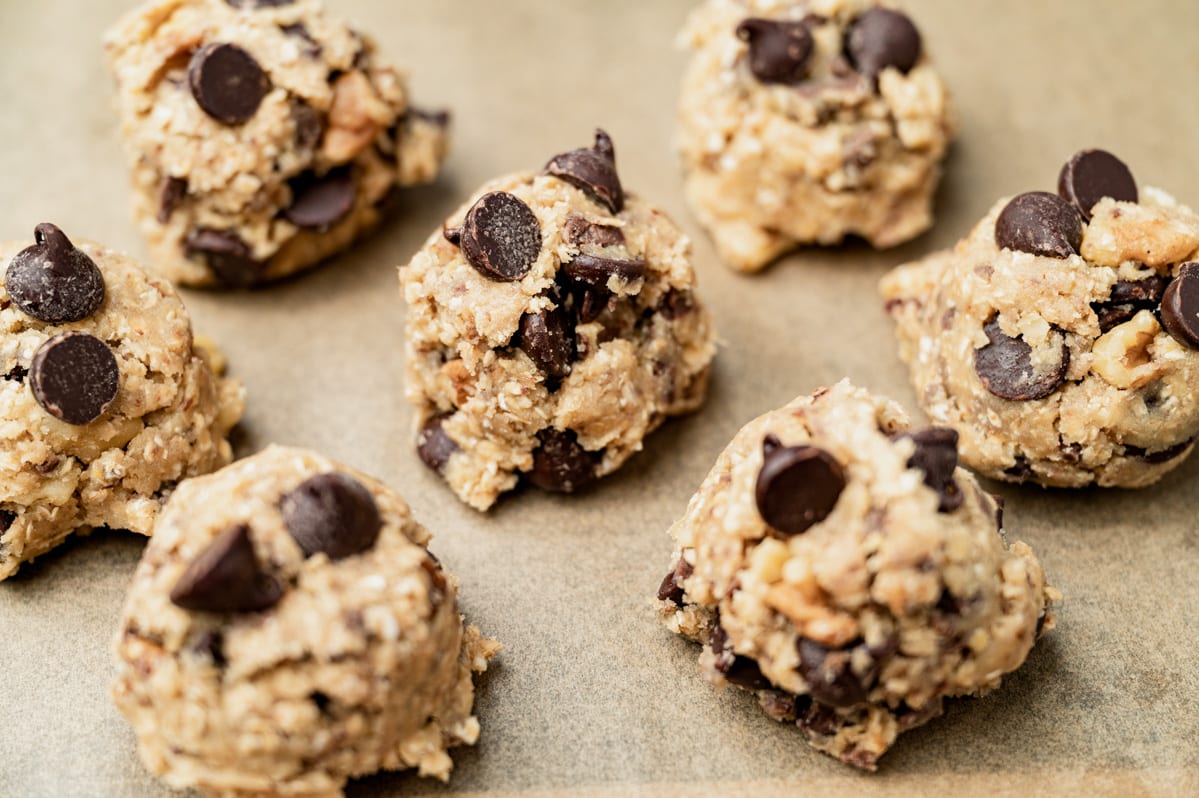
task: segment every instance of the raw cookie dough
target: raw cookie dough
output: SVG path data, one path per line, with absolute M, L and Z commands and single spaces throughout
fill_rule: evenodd
M 548 490 L 571 492 L 619 468 L 666 417 L 693 411 L 703 402 L 714 345 L 712 322 L 697 295 L 688 239 L 661 211 L 635 195 L 624 193 L 616 172 L 612 141 L 598 130 L 595 146 L 559 154 L 541 174 L 518 174 L 488 183 L 458 210 L 399 273 L 406 302 L 406 396 L 416 407 L 418 453 L 466 503 L 485 511 L 524 474 L 529 482 Z
M 196 286 L 247 287 L 298 272 L 345 248 L 376 224 L 393 189 L 432 181 L 446 152 L 448 116 L 413 109 L 403 74 L 378 59 L 373 41 L 340 21 L 327 17 L 316 0 L 154 0 L 129 13 L 106 37 L 135 193 L 135 216 L 151 248 L 154 265 L 176 282 Z
M 746 425 L 724 451 L 671 532 L 676 544 L 673 567 L 659 590 L 661 613 L 670 629 L 706 646 L 699 659 L 706 678 L 718 685 L 731 683 L 756 693 L 765 712 L 777 720 L 796 723 L 812 746 L 857 767 L 872 769 L 901 733 L 940 715 L 946 697 L 983 694 L 999 686 L 1002 675 L 1021 666 L 1039 634 L 1054 626 L 1048 603 L 1058 597 L 1029 547 L 1003 538 L 1001 508 L 957 462 L 954 432 L 943 428 L 910 429 L 902 408 L 843 382 L 764 415 Z
M 61 544 L 72 532 L 85 533 L 96 527 L 124 528 L 148 536 L 160 507 L 180 480 L 220 468 L 233 457 L 227 435 L 244 410 L 244 391 L 239 382 L 214 375 L 211 353 L 194 342 L 187 311 L 167 280 L 150 276 L 129 257 L 92 242 L 71 240 L 53 224 L 40 224 L 32 241 L 0 243 L 0 359 L 3 365 L 0 402 L 0 581 L 14 574 L 20 565 Z
M 680 41 L 695 51 L 683 83 L 679 112 L 678 142 L 684 168 L 686 197 L 726 262 L 737 270 L 755 272 L 788 250 L 807 244 L 834 244 L 853 234 L 880 248 L 895 246 L 926 230 L 932 223 L 931 202 L 941 174 L 941 163 L 954 130 L 946 88 L 922 51 L 919 32 L 904 14 L 861 0 L 710 0 L 692 14 Z
M 483 671 L 500 646 L 463 622 L 456 601 L 457 583 L 425 548 L 430 537 L 397 494 L 373 479 L 307 450 L 273 447 L 215 473 L 182 484 L 164 510 L 135 575 L 123 613 L 117 643 L 119 666 L 112 699 L 134 727 L 144 764 L 173 787 L 224 796 L 341 796 L 347 779 L 377 771 L 418 767 L 421 775 L 448 779 L 452 764 L 447 748 L 476 741 L 480 726 L 472 713 L 472 673 Z
M 1199 258 L 1199 216 L 1157 188 L 1138 189 L 1128 168 L 1107 152 L 1092 149 L 1075 155 L 1062 171 L 1058 195 L 1035 191 L 999 201 L 958 246 L 895 269 L 880 285 L 888 310 L 898 323 L 900 355 L 908 363 L 920 403 L 934 423 L 950 426 L 960 433 L 963 462 L 991 478 L 1061 487 L 1100 486 L 1140 487 L 1152 483 L 1185 459 L 1199 430 L 1199 268 L 1185 262 Z

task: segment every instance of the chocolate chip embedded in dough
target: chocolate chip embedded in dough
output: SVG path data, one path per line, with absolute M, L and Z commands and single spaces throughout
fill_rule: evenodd
M 120 371 L 114 354 L 105 342 L 89 334 L 77 331 L 70 331 L 56 336 L 43 343 L 35 353 L 30 366 L 30 384 L 34 397 L 40 406 L 51 415 L 71 425 L 85 425 L 100 417 L 116 398 L 119 388 Z
M 625 240 L 623 232 L 620 227 L 593 223 L 582 216 L 577 214 L 572 214 L 568 218 L 564 227 L 564 235 L 568 243 L 578 246 L 588 245 L 601 246 L 618 246 L 624 244 Z
M 868 10 L 857 18 L 848 32 L 846 44 L 847 54 L 858 72 L 874 82 L 885 68 L 893 67 L 905 74 L 914 67 L 921 55 L 922 45 L 920 33 L 909 17 L 891 9 L 877 7 Z
M 729 683 L 751 690 L 761 690 L 773 687 L 772 683 L 763 675 L 757 663 L 751 658 L 735 654 L 728 643 L 727 634 L 720 624 L 718 616 L 712 627 L 709 636 L 709 645 L 714 655 L 713 664 L 716 670 L 721 673 Z
M 35 229 L 35 244 L 22 250 L 11 259 L 5 274 L 5 287 L 14 304 L 24 313 L 36 319 L 53 324 L 83 320 L 93 314 L 104 301 L 105 285 L 102 273 L 91 258 L 73 245 L 61 229 L 51 223 L 41 223 Z
M 1045 192 L 1028 192 L 1017 196 L 1010 201 L 997 218 L 995 229 L 995 244 L 1001 248 L 1061 259 L 1078 254 L 1082 238 L 1082 219 L 1075 207 L 1056 195 Z
M 848 709 L 860 706 L 866 702 L 868 691 L 851 667 L 851 648 L 841 649 L 831 649 L 806 638 L 800 638 L 797 644 L 799 655 L 798 671 L 808 686 L 808 692 L 815 701 L 835 708 Z
M 678 606 L 683 606 L 684 602 L 685 592 L 682 582 L 693 573 L 693 568 L 681 555 L 675 566 L 666 576 L 660 584 L 657 595 L 659 600 L 670 601 Z
M 1140 280 L 1132 281 L 1120 281 L 1113 285 L 1107 301 L 1090 305 L 1096 314 L 1101 332 L 1105 332 L 1131 319 L 1141 309 L 1157 310 L 1170 280 L 1166 276 L 1153 274 Z
M 159 190 L 159 209 L 155 219 L 161 224 L 166 224 L 187 195 L 188 182 L 182 178 L 172 177 L 167 177 L 162 180 Z
M 803 533 L 810 527 L 826 518 L 832 511 L 846 483 L 846 477 L 841 466 L 831 454 L 817 447 L 816 446 L 777 447 L 765 452 L 755 489 L 756 504 L 761 517 L 776 531 L 787 536 Z
M 958 433 L 954 429 L 939 427 L 929 427 L 923 429 L 902 433 L 896 438 L 910 438 L 916 445 L 915 451 L 907 463 L 908 468 L 916 468 L 924 473 L 924 483 L 940 495 L 938 511 L 942 513 L 952 512 L 962 505 L 964 497 L 954 477 L 958 461 Z
M 1032 348 L 1020 338 L 1012 338 L 1003 333 L 999 325 L 998 317 L 994 316 L 984 326 L 984 331 L 990 343 L 975 351 L 974 368 L 985 388 L 998 397 L 1013 401 L 1025 401 L 1042 399 L 1052 394 L 1063 382 L 1070 363 L 1070 352 L 1063 339 L 1058 363 L 1047 371 L 1039 373 L 1034 369 L 1031 358 Z
M 576 353 L 576 342 L 573 324 L 567 313 L 560 306 L 552 309 L 523 314 L 520 322 L 519 337 L 519 346 L 533 361 L 541 371 L 549 377 L 564 378 L 570 374 Z
M 205 113 L 223 123 L 231 125 L 241 124 L 253 117 L 270 88 L 269 79 L 256 60 L 245 50 L 233 44 L 211 43 L 198 50 L 189 62 L 188 79 L 192 95 Z
M 283 217 L 301 229 L 325 230 L 341 220 L 353 209 L 357 194 L 356 186 L 352 171 L 348 166 L 329 171 L 320 177 L 308 172 L 289 182 L 293 197 L 291 203 L 283 212 Z
M 797 84 L 806 79 L 808 62 L 814 48 L 813 36 L 807 26 L 800 22 L 752 18 L 747 18 L 738 25 L 735 34 L 749 45 L 749 67 L 754 76 L 763 83 Z
M 676 320 L 692 312 L 695 307 L 692 293 L 687 290 L 680 290 L 672 288 L 659 300 L 657 309 L 660 314 L 669 320 Z
M 568 493 L 578 491 L 592 484 L 597 478 L 595 471 L 598 453 L 589 452 L 578 443 L 576 433 L 547 427 L 538 434 L 540 444 L 533 453 L 534 465 L 527 475 L 530 482 L 543 490 Z
M 323 552 L 335 561 L 370 549 L 374 545 L 382 526 L 382 521 L 375 501 L 369 490 L 360 482 L 347 474 L 332 472 L 310 477 L 283 497 L 279 504 L 288 530 L 307 557 Z
M 1123 162 L 1107 151 L 1094 149 L 1079 151 L 1064 165 L 1059 175 L 1058 190 L 1061 197 L 1070 202 L 1079 210 L 1085 220 L 1090 220 L 1092 207 L 1105 197 L 1109 197 L 1117 201 L 1138 202 L 1138 192 L 1135 180 L 1130 170 Z
M 571 261 L 562 265 L 563 271 L 573 279 L 596 288 L 606 289 L 610 278 L 614 276 L 627 282 L 632 282 L 645 276 L 647 265 L 644 259 L 616 259 L 584 254 L 579 254 Z
M 231 527 L 220 534 L 188 566 L 169 594 L 172 603 L 186 610 L 210 612 L 254 612 L 267 609 L 276 604 L 283 594 L 283 587 L 278 580 L 264 572 L 257 560 L 250 536 L 250 527 L 244 523 Z
M 1168 462 L 1186 453 L 1195 442 L 1195 438 L 1189 438 L 1177 444 L 1161 449 L 1150 451 L 1143 448 L 1124 444 L 1124 456 L 1139 458 L 1149 464 L 1158 464 Z
M 481 197 L 467 213 L 462 227 L 443 231 L 446 239 L 459 245 L 470 264 L 483 275 L 496 281 L 516 281 L 529 272 L 540 253 L 542 241 L 539 221 L 528 205 L 514 195 L 503 192 L 491 192 Z
M 298 151 L 304 153 L 314 152 L 320 144 L 326 125 L 324 114 L 305 102 L 297 101 L 291 105 L 290 113 L 295 131 L 295 143 Z
M 16 513 L 8 510 L 4 510 L 0 509 L 0 534 L 8 530 L 14 522 L 16 518 Z
M 183 242 L 184 253 L 188 258 L 202 258 L 219 283 L 228 288 L 245 288 L 257 283 L 262 274 L 263 264 L 253 258 L 251 248 L 232 231 L 206 228 L 196 228 L 189 231 Z
M 430 468 L 439 473 L 443 473 L 446 464 L 459 447 L 442 427 L 443 423 L 451 414 L 447 413 L 430 417 L 424 424 L 417 438 L 417 449 L 419 458 Z
M 1199 263 L 1189 262 L 1181 266 L 1177 275 L 1165 290 L 1161 302 L 1161 321 L 1166 330 L 1180 343 L 1192 349 L 1199 349 Z
M 615 215 L 623 210 L 624 196 L 615 163 L 614 147 L 608 134 L 601 129 L 596 129 L 595 144 L 592 148 L 581 148 L 554 156 L 545 166 L 544 172 L 574 185 L 608 208 Z
M 303 23 L 297 22 L 280 26 L 280 30 L 288 35 L 302 40 L 305 44 L 302 52 L 308 57 L 314 59 L 318 58 L 323 52 L 323 47 L 311 34 L 307 28 Z

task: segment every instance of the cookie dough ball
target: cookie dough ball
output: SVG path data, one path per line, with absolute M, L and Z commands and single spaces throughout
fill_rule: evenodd
M 941 714 L 945 697 L 982 694 L 999 686 L 1002 675 L 1021 666 L 1038 636 L 1054 624 L 1048 604 L 1059 595 L 1046 584 L 1040 563 L 1024 543 L 1008 545 L 1003 535 L 1001 507 L 957 464 L 956 435 L 946 428 L 911 429 L 899 405 L 842 382 L 747 423 L 726 448 L 671 532 L 676 544 L 674 566 L 659 588 L 660 610 L 669 628 L 705 646 L 699 660 L 706 677 L 717 685 L 729 683 L 756 693 L 765 712 L 776 720 L 795 723 L 813 747 L 852 765 L 871 770 L 900 734 Z
M 220 468 L 232 459 L 227 435 L 244 410 L 244 391 L 239 382 L 214 375 L 212 354 L 194 342 L 187 311 L 167 280 L 150 276 L 129 257 L 89 241 L 72 242 L 62 230 L 49 223 L 37 225 L 34 242 L 0 243 L 0 374 L 0 581 L 14 574 L 19 566 L 61 544 L 72 532 L 85 533 L 96 527 L 122 528 L 149 535 L 159 508 L 180 480 Z
M 688 200 L 727 264 L 740 271 L 757 271 L 783 253 L 800 245 L 837 243 L 851 234 L 884 249 L 911 239 L 932 225 L 931 202 L 941 174 L 941 162 L 954 131 L 946 89 L 924 53 L 919 30 L 903 12 L 861 0 L 710 0 L 694 12 L 680 40 L 695 51 L 682 86 L 678 135 Z
M 318 0 L 154 0 L 130 13 L 106 37 L 107 50 L 118 89 L 118 104 L 132 172 L 136 218 L 150 246 L 156 267 L 176 282 L 196 286 L 247 287 L 298 272 L 347 247 L 376 224 L 394 188 L 430 182 L 445 155 L 447 115 L 423 112 L 411 106 L 404 76 L 377 57 L 373 42 L 342 22 L 326 17 Z
M 1199 216 L 1160 190 L 1147 187 L 1139 191 L 1128 168 L 1108 152 L 1087 149 L 1074 156 L 1061 172 L 1059 195 L 1035 191 L 999 201 L 958 246 L 896 269 L 881 282 L 887 307 L 897 321 L 901 356 L 909 365 L 921 406 L 931 419 L 960 432 L 963 461 L 991 478 L 1061 487 L 1100 486 L 1140 487 L 1150 484 L 1185 460 L 1199 429 L 1199 263 Z
M 452 764 L 447 748 L 476 742 L 480 725 L 473 715 L 473 672 L 483 671 L 500 646 L 463 622 L 457 604 L 457 583 L 426 548 L 430 537 L 397 494 L 371 478 L 306 450 L 273 447 L 215 473 L 182 484 L 162 513 L 135 576 L 124 610 L 117 642 L 119 671 L 113 687 L 113 701 L 134 727 L 143 762 L 172 786 L 220 796 L 340 796 L 348 777 L 418 767 L 421 775 L 448 779 Z
M 611 139 L 598 130 L 595 146 L 555 155 L 542 173 L 510 176 L 488 183 L 458 210 L 399 273 L 408 307 L 406 322 L 407 397 L 417 408 L 418 452 L 426 464 L 440 472 L 461 500 L 484 511 L 524 475 L 530 483 L 550 491 L 574 492 L 617 469 L 667 417 L 696 410 L 703 401 L 715 342 L 711 321 L 697 295 L 689 241 L 659 209 L 621 188 Z

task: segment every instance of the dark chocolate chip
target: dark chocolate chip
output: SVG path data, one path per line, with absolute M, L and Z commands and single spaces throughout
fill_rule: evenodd
M 1082 238 L 1082 219 L 1077 209 L 1071 204 L 1054 194 L 1039 191 L 1020 194 L 1011 200 L 997 218 L 995 229 L 995 240 L 998 247 L 1061 259 L 1078 254 Z
M 250 536 L 250 527 L 244 523 L 230 527 L 221 533 L 191 562 L 170 592 L 170 601 L 185 610 L 211 612 L 255 612 L 274 606 L 282 596 L 283 588 L 278 580 L 264 572 L 257 560 Z
M 958 460 L 958 433 L 951 428 L 930 427 L 902 434 L 896 437 L 912 439 L 917 447 L 907 463 L 908 468 L 916 468 L 924 473 L 924 483 L 940 495 L 938 511 L 944 513 L 952 512 L 962 505 L 964 496 L 954 478 Z
M 693 567 L 681 555 L 674 568 L 669 572 L 660 585 L 657 596 L 659 600 L 670 601 L 679 606 L 683 606 L 685 593 L 683 585 L 683 581 L 693 573 Z
M 813 446 L 774 448 L 764 454 L 764 461 L 756 482 L 755 495 L 757 507 L 762 518 L 775 530 L 787 536 L 799 534 L 823 520 L 831 513 L 846 483 L 844 472 L 840 465 L 828 452 Z
M 159 193 L 159 208 L 156 218 L 160 224 L 166 224 L 187 195 L 188 183 L 185 179 L 174 177 L 166 177 L 161 181 Z
M 866 702 L 868 691 L 851 667 L 851 648 L 841 649 L 830 649 L 805 637 L 798 640 L 799 663 L 798 671 L 808 685 L 808 692 L 815 701 L 835 708 L 848 709 L 858 707 Z
M 24 313 L 38 320 L 54 324 L 82 320 L 96 311 L 104 301 L 105 285 L 103 275 L 91 258 L 77 248 L 57 226 L 44 222 L 35 227 L 35 244 L 22 250 L 13 257 L 6 270 L 5 279 L 7 291 L 14 304 Z
M 975 351 L 975 371 L 986 389 L 997 397 L 1013 401 L 1024 401 L 1042 399 L 1053 393 L 1063 382 L 1070 363 L 1070 353 L 1064 341 L 1061 345 L 1060 356 L 1057 366 L 1038 375 L 1031 361 L 1032 348 L 1020 338 L 1009 337 L 1000 329 L 998 317 L 994 316 L 984 326 L 984 331 L 989 341 L 987 345 Z
M 623 209 L 624 195 L 615 164 L 614 147 L 608 134 L 601 129 L 596 129 L 595 144 L 592 148 L 581 148 L 554 156 L 545 167 L 544 172 L 574 185 L 608 208 L 612 213 L 617 214 Z
M 893 67 L 904 73 L 912 70 L 921 55 L 922 45 L 920 33 L 910 18 L 900 12 L 885 8 L 876 7 L 865 11 L 853 24 L 848 34 L 846 46 L 847 53 L 857 71 L 872 81 L 886 68 Z
M 314 59 L 319 57 L 323 51 L 323 47 L 311 34 L 307 28 L 303 23 L 297 22 L 280 26 L 280 29 L 286 34 L 301 39 L 305 44 L 302 52 L 308 57 Z
M 491 192 L 481 197 L 468 211 L 462 229 L 446 229 L 443 234 L 452 243 L 458 243 L 470 264 L 483 275 L 496 281 L 516 281 L 529 272 L 540 253 L 542 241 L 539 221 L 528 205 L 514 195 L 503 192 Z
M 442 424 L 451 414 L 446 413 L 430 417 L 424 424 L 417 437 L 417 450 L 420 458 L 430 469 L 442 474 L 445 466 L 452 454 L 460 448 L 444 430 Z
M 802 713 L 797 713 L 797 726 L 810 735 L 821 737 L 830 737 L 836 734 L 846 722 L 831 706 L 813 700 Z
M 30 384 L 36 401 L 49 414 L 72 425 L 85 425 L 100 417 L 111 405 L 118 393 L 120 373 L 116 358 L 107 344 L 95 336 L 77 331 L 69 331 L 53 337 L 41 345 L 34 355 L 30 370 Z
M 578 323 L 589 323 L 597 319 L 607 306 L 609 295 L 607 291 L 600 289 L 585 289 L 580 293 L 576 308 L 576 312 Z
M 1151 464 L 1158 464 L 1168 462 L 1184 454 L 1194 442 L 1195 438 L 1190 438 L 1179 443 L 1163 449 L 1150 451 L 1143 448 L 1124 444 L 1124 456 L 1135 457 Z
M 668 320 L 676 320 L 694 311 L 694 302 L 690 291 L 671 289 L 659 300 L 657 311 Z
M 573 325 L 567 313 L 560 307 L 533 313 L 527 313 L 520 319 L 519 346 L 542 372 L 550 377 L 564 378 L 570 374 L 576 353 L 576 343 Z
M 1119 281 L 1112 287 L 1108 300 L 1101 303 L 1092 303 L 1091 307 L 1096 314 L 1101 332 L 1105 332 L 1129 320 L 1143 309 L 1156 310 L 1170 281 L 1167 277 L 1154 274 L 1135 281 Z
M 4 510 L 0 509 L 0 533 L 7 531 L 13 524 L 16 518 L 16 513 L 8 510 Z
M 576 433 L 570 430 L 565 431 L 547 427 L 538 434 L 540 444 L 533 454 L 533 467 L 527 475 L 530 482 L 543 490 L 568 493 L 580 490 L 590 485 L 597 479 L 595 471 L 598 454 L 587 451 L 578 443 Z
M 369 490 L 357 480 L 343 473 L 332 472 L 316 475 L 306 480 L 281 499 L 280 506 L 288 530 L 307 558 L 323 551 L 334 561 L 371 549 L 381 530 L 382 522 L 377 506 Z
M 1138 202 L 1138 192 L 1135 180 L 1129 169 L 1123 162 L 1107 151 L 1095 149 L 1079 151 L 1064 165 L 1059 175 L 1058 190 L 1061 197 L 1070 202 L 1079 210 L 1085 220 L 1090 220 L 1092 207 L 1105 197 L 1109 197 L 1117 201 Z
M 806 78 L 806 67 L 813 50 L 814 42 L 808 27 L 801 22 L 771 20 L 762 18 L 747 18 L 738 25 L 735 34 L 749 45 L 749 67 L 754 76 L 763 83 L 798 84 Z
M 1166 330 L 1180 343 L 1192 349 L 1199 349 L 1199 262 L 1189 262 L 1181 265 L 1177 275 L 1164 292 L 1161 303 L 1161 321 Z
M 571 261 L 562 265 L 563 271 L 573 279 L 596 288 L 606 289 L 610 278 L 615 276 L 624 281 L 632 282 L 645 276 L 647 266 L 643 259 L 620 260 L 585 254 L 579 254 Z
M 304 153 L 310 153 L 315 151 L 319 145 L 324 134 L 326 124 L 324 116 L 321 112 L 306 103 L 297 101 L 291 105 L 291 116 L 295 131 L 295 141 L 297 150 Z
M 283 216 L 297 227 L 324 231 L 345 217 L 353 208 L 357 194 L 353 172 L 348 166 L 334 169 L 319 177 L 309 171 L 289 182 L 292 193 L 292 202 L 283 212 Z
M 625 238 L 621 228 L 608 225 L 596 224 L 577 214 L 568 217 L 564 230 L 564 234 L 568 243 L 578 246 L 588 245 L 603 246 L 618 246 L 624 244 Z
M 1035 472 L 1031 465 L 1030 461 L 1024 455 L 1020 454 L 1015 456 L 1015 461 L 1013 465 L 1008 467 L 1003 470 L 1004 475 L 1017 482 L 1023 482 L 1033 477 Z
M 264 71 L 250 54 L 236 45 L 224 43 L 211 43 L 198 50 L 192 58 L 188 68 L 189 86 L 196 101 L 208 115 L 225 124 L 241 124 L 252 118 L 270 88 L 270 83 Z
M 202 258 L 214 276 L 222 285 L 232 288 L 244 288 L 255 284 L 261 276 L 263 264 L 253 258 L 251 248 L 232 231 L 206 228 L 195 228 L 188 232 L 183 245 L 185 255 L 190 258 Z
M 197 656 L 209 659 L 216 668 L 223 668 L 226 663 L 223 648 L 223 636 L 220 631 L 210 630 L 205 630 L 198 635 L 187 648 Z
M 761 691 L 758 696 L 760 705 L 767 716 L 778 722 L 794 722 L 797 717 L 797 704 L 796 697 L 792 694 L 775 690 Z
M 720 624 L 718 616 L 710 630 L 709 645 L 714 655 L 714 666 L 725 678 L 730 683 L 751 690 L 761 690 L 773 687 L 772 683 L 762 674 L 756 662 L 751 658 L 735 654 L 728 642 L 727 635 Z
M 28 369 L 18 364 L 13 366 L 8 372 L 3 375 L 3 379 L 10 381 L 14 381 L 19 382 L 24 380 L 28 374 Z
M 325 693 L 318 691 L 314 691 L 309 696 L 309 698 L 320 713 L 324 715 L 329 713 L 330 707 L 333 703 L 332 699 Z

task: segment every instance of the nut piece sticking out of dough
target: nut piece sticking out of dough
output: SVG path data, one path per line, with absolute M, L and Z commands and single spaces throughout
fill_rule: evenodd
M 694 11 L 679 41 L 694 52 L 683 83 L 678 111 L 678 138 L 688 202 L 713 239 L 720 256 L 734 269 L 753 273 L 796 246 L 834 244 L 855 235 L 882 249 L 913 239 L 932 225 L 932 200 L 955 125 L 946 87 L 928 59 L 917 25 L 904 13 L 867 0 L 710 0 Z
M 416 406 L 416 444 L 421 459 L 440 474 L 463 501 L 483 511 L 522 479 L 545 490 L 568 493 L 581 490 L 622 465 L 665 418 L 693 411 L 703 404 L 716 333 L 698 294 L 688 240 L 664 213 L 621 185 L 612 139 L 601 129 L 592 145 L 553 156 L 542 172 L 511 175 L 486 184 L 458 209 L 399 273 L 406 302 L 406 396 Z
M 1156 188 L 1138 187 L 1130 169 L 1110 152 L 1092 149 L 1078 152 L 1060 169 L 1057 194 L 1036 190 L 1000 200 L 957 247 L 896 268 L 880 285 L 887 309 L 896 320 L 900 355 L 908 363 L 921 405 L 933 422 L 958 431 L 963 463 L 994 479 L 1063 487 L 1099 486 L 1140 487 L 1151 484 L 1184 461 L 1199 430 L 1199 230 L 1199 215 Z
M 188 313 L 172 286 L 127 256 L 96 243 L 72 238 L 51 222 L 36 226 L 32 241 L 0 243 L 0 418 L 0 581 L 14 574 L 20 565 L 53 549 L 73 533 L 83 534 L 102 526 L 149 535 L 159 509 L 179 481 L 219 469 L 233 458 L 228 433 L 242 415 L 245 391 L 237 380 L 223 378 L 217 353 L 194 339 Z
M 483 671 L 500 647 L 459 615 L 456 580 L 426 548 L 430 537 L 397 493 L 371 478 L 307 450 L 273 447 L 211 475 L 182 483 L 163 511 L 128 593 L 117 640 L 119 670 L 112 689 L 113 701 L 133 726 L 143 763 L 174 788 L 221 796 L 300 795 L 341 796 L 347 779 L 380 771 L 418 768 L 421 775 L 447 780 L 453 764 L 446 750 L 478 739 L 479 723 L 473 715 L 473 673 Z
M 301 271 L 351 246 L 378 223 L 396 189 L 430 182 L 436 177 L 447 150 L 449 114 L 413 107 L 404 74 L 378 57 L 373 41 L 343 21 L 327 16 L 319 0 L 302 2 L 253 0 L 153 0 L 130 12 L 105 37 L 135 194 L 134 215 L 151 248 L 153 265 L 174 281 L 189 286 L 248 288 Z
M 1061 595 L 1046 583 L 1040 563 L 1025 543 L 1006 544 L 1001 500 L 986 493 L 966 470 L 957 467 L 956 433 L 943 427 L 912 429 L 900 406 L 843 382 L 752 420 L 730 442 L 671 532 L 675 543 L 674 563 L 659 588 L 660 615 L 671 630 L 705 646 L 699 660 L 705 676 L 716 685 L 732 684 L 755 693 L 764 711 L 778 721 L 795 723 L 812 746 L 856 767 L 872 770 L 900 733 L 941 715 L 945 698 L 983 694 L 1000 685 L 1001 676 L 1021 666 L 1038 637 L 1055 625 L 1050 605 Z

